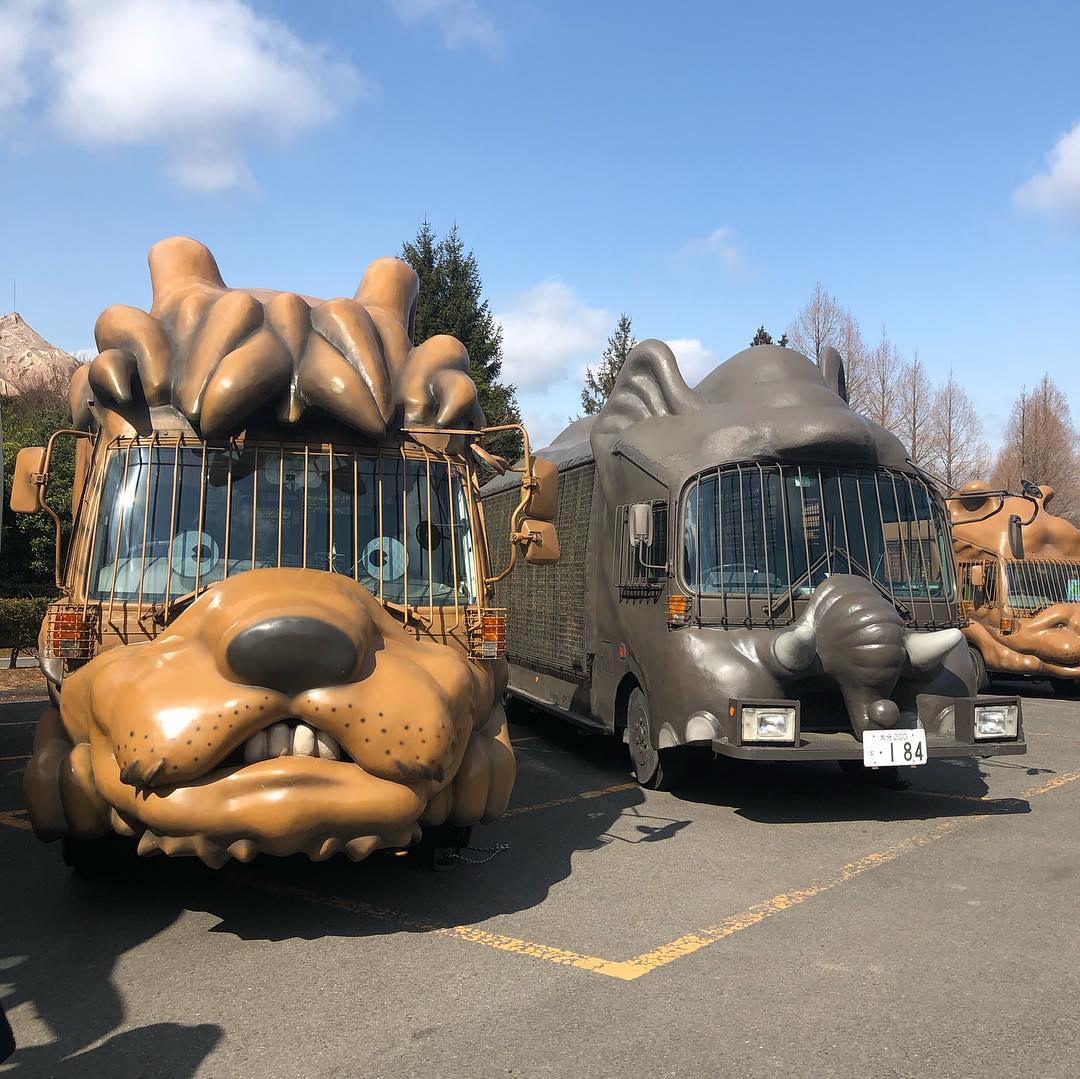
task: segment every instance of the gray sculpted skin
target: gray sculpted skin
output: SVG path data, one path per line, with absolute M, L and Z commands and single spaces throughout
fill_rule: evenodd
M 913 465 L 899 439 L 848 406 L 842 357 L 827 347 L 817 364 L 793 349 L 758 345 L 731 357 L 691 389 L 666 343 L 648 339 L 632 349 L 601 412 L 575 421 L 537 455 L 558 467 L 560 562 L 530 579 L 517 571 L 498 588 L 497 604 L 508 609 L 509 692 L 582 724 L 625 736 L 639 780 L 652 786 L 676 782 L 684 745 L 748 759 L 860 760 L 866 731 L 923 728 L 932 757 L 1024 753 L 1022 732 L 994 745 L 971 734 L 976 674 L 959 627 L 947 514 L 933 483 Z M 743 708 L 798 710 L 796 737 L 744 737 Z M 515 498 L 511 480 L 502 477 L 483 489 L 490 534 L 497 543 Z
M 835 350 L 827 349 L 820 369 L 795 350 L 763 345 L 742 352 L 718 367 L 694 390 L 685 384 L 672 351 L 661 341 L 642 342 L 629 356 L 615 389 L 590 431 L 602 497 L 609 508 L 634 500 L 635 477 L 619 465 L 620 449 L 633 448 L 672 476 L 689 475 L 707 464 L 768 459 L 911 469 L 904 447 L 895 436 L 849 408 L 843 397 L 843 365 Z M 892 696 L 902 682 L 938 669 L 962 639 L 959 629 L 950 628 L 927 634 L 908 630 L 892 601 L 864 577 L 838 572 L 817 586 L 794 624 L 774 629 L 734 628 L 723 634 L 693 629 L 669 635 L 668 648 L 696 652 L 730 698 L 797 698 L 799 683 L 825 675 L 841 691 L 857 738 L 867 729 L 902 726 L 900 708 Z M 961 661 L 955 674 L 941 672 L 962 693 L 971 673 Z M 607 613 L 632 637 L 632 619 L 625 619 L 617 603 Z

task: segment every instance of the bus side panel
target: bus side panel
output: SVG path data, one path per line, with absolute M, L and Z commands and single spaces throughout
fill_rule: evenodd
M 561 555 L 559 562 L 545 566 L 518 564 L 510 575 L 496 586 L 495 605 L 507 608 L 507 657 L 511 664 L 510 688 L 562 712 L 573 712 L 587 721 L 591 718 L 588 701 L 594 647 L 590 612 L 590 529 L 596 466 L 590 462 L 560 472 L 557 525 Z M 509 518 L 520 496 L 516 487 L 485 498 L 484 505 L 493 567 L 504 566 L 509 556 Z

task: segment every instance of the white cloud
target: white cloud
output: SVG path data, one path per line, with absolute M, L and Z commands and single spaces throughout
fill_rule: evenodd
M 0 9 L 0 121 L 6 116 L 15 118 L 30 98 L 32 91 L 28 69 L 32 56 L 34 40 L 40 29 L 38 18 L 40 5 L 34 0 L 13 0 Z
M 32 7 L 43 17 L 39 33 L 15 46 L 24 60 L 32 50 L 42 53 L 47 61 L 36 65 L 40 81 L 37 91 L 54 126 L 71 141 L 91 147 L 150 145 L 162 149 L 168 171 L 181 185 L 213 191 L 252 182 L 246 155 L 253 149 L 283 147 L 299 135 L 330 120 L 345 103 L 370 89 L 353 66 L 335 56 L 325 47 L 300 40 L 285 24 L 259 13 L 246 0 L 43 0 Z M 26 107 L 29 94 L 17 88 L 9 103 Z
M 704 345 L 700 339 L 671 339 L 666 342 L 677 358 L 680 370 L 688 385 L 693 386 L 713 370 L 720 362 L 713 352 Z
M 464 45 L 474 45 L 494 55 L 501 55 L 504 45 L 503 37 L 491 19 L 474 0 L 387 0 L 403 23 L 411 25 L 426 19 L 434 20 L 442 30 L 446 46 L 452 49 Z
M 1070 131 L 1060 137 L 1046 156 L 1047 169 L 1030 178 L 1014 192 L 1014 200 L 1021 209 L 1054 215 L 1061 214 L 1080 214 L 1080 122 L 1076 122 Z
M 569 285 L 561 281 L 553 280 L 540 283 L 514 297 L 505 311 L 496 315 L 503 328 L 504 376 L 521 388 L 534 388 L 577 377 L 586 364 L 596 364 L 600 359 L 607 336 L 616 321 L 607 310 L 587 306 Z
M 740 265 L 740 255 L 734 241 L 736 231 L 726 226 L 720 226 L 706 237 L 692 240 L 685 245 L 682 253 L 686 255 L 717 258 L 727 272 L 734 271 Z

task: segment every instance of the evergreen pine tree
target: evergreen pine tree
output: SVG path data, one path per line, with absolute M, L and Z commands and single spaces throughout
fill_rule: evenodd
M 615 332 L 609 338 L 600 363 L 595 373 L 591 367 L 587 367 L 584 386 L 581 392 L 582 407 L 585 415 L 594 415 L 600 411 L 612 390 L 619 372 L 628 354 L 637 343 L 632 332 L 631 318 L 623 312 L 619 318 Z
M 776 343 L 779 347 L 784 348 L 789 347 L 789 340 L 788 336 L 785 332 L 781 337 Z
M 414 240 L 403 244 L 402 258 L 418 273 L 420 284 L 412 337 L 416 345 L 439 333 L 453 335 L 465 345 L 470 357 L 470 374 L 477 387 L 478 400 L 490 425 L 521 422 L 514 385 L 500 381 L 502 365 L 502 329 L 491 313 L 489 302 L 483 298 L 483 286 L 475 253 L 466 249 L 456 223 L 440 241 L 430 222 L 424 220 Z M 520 456 L 521 442 L 517 434 L 510 433 L 491 439 L 489 448 L 513 460 Z
M 761 323 L 751 342 L 751 346 L 768 345 L 773 344 L 773 338 L 764 327 Z

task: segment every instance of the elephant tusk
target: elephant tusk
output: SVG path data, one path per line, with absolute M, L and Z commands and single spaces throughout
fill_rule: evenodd
M 790 672 L 795 673 L 803 671 L 812 664 L 817 654 L 817 639 L 813 624 L 809 621 L 805 621 L 779 633 L 773 641 L 773 653 L 780 665 Z
M 925 671 L 941 665 L 948 653 L 964 639 L 960 629 L 952 628 L 933 632 L 908 631 L 905 635 L 905 647 L 910 665 L 914 670 Z

